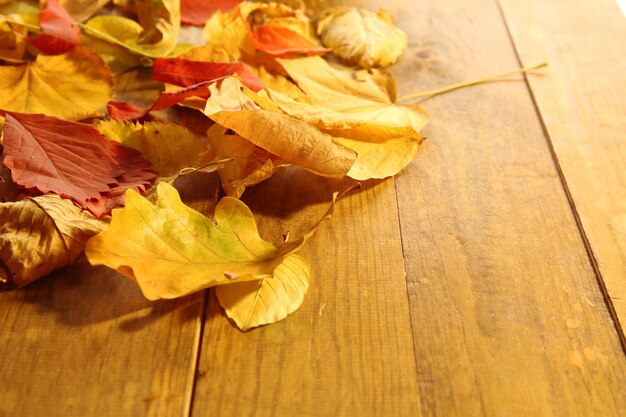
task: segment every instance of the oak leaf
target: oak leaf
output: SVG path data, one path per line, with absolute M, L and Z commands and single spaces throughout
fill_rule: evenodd
M 156 206 L 132 190 L 127 191 L 125 207 L 113 211 L 109 230 L 90 239 L 85 250 L 87 258 L 92 265 L 105 265 L 112 268 L 136 281 L 147 299 L 179 297 L 211 286 L 269 277 L 286 256 L 297 251 L 313 233 L 319 224 L 301 238 L 287 242 L 278 248 L 260 237 L 252 213 L 240 200 L 225 196 L 216 206 L 213 221 L 183 204 L 175 188 L 166 183 L 160 183 L 157 187 L 157 200 Z M 334 205 L 332 205 L 320 222 L 331 215 Z
M 6 112 L 3 131 L 4 143 L 4 165 L 12 170 L 12 178 L 19 185 L 45 194 L 52 192 L 72 199 L 77 205 L 90 210 L 97 216 L 108 210 L 107 200 L 112 200 L 116 205 L 122 203 L 120 194 L 128 188 L 137 187 L 143 191 L 157 176 L 150 168 L 150 163 L 144 159 L 139 152 L 107 139 L 92 126 L 58 119 L 41 115 L 31 115 Z
M 113 85 L 111 73 L 99 56 L 85 48 L 78 47 L 65 54 L 52 56 L 38 55 L 35 61 L 18 65 L 0 66 L 0 109 L 24 113 L 43 113 L 47 115 L 73 120 L 79 120 L 93 115 L 103 109 L 112 97 Z
M 106 228 L 106 224 L 95 219 L 86 212 L 81 210 L 70 202 L 55 195 L 47 195 L 29 198 L 16 202 L 0 203 L 0 279 L 11 281 L 18 286 L 24 286 L 51 272 L 76 260 L 82 253 L 88 239 Z
M 395 26 L 391 17 L 385 10 L 381 10 L 377 13 L 364 9 L 348 7 L 326 9 L 317 23 L 317 32 L 324 45 L 332 49 L 333 54 L 353 64 L 358 64 L 361 68 L 386 67 L 397 61 L 407 45 L 407 35 Z
M 309 287 L 310 270 L 305 259 L 295 253 L 284 258 L 282 263 L 277 266 L 273 273 L 272 277 L 254 281 L 221 285 L 216 288 L 217 299 L 227 314 L 243 332 L 255 327 L 280 321 L 298 309 L 301 305 Z

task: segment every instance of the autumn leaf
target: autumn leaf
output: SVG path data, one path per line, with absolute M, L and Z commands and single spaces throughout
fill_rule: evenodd
M 92 265 L 105 265 L 135 280 L 147 299 L 175 298 L 209 287 L 239 280 L 251 280 L 269 277 L 286 256 L 296 251 L 313 233 L 319 224 L 301 238 L 288 242 L 277 248 L 260 237 L 252 214 L 245 204 L 236 198 L 224 197 L 216 206 L 213 221 L 183 204 L 175 188 L 166 183 L 160 183 L 157 188 L 158 202 L 154 205 L 130 189 L 126 195 L 126 207 L 113 210 L 110 229 L 89 240 L 85 252 Z M 334 205 L 332 205 L 320 222 L 331 215 Z
M 180 19 L 179 0 L 162 0 L 158 1 L 142 0 L 137 0 L 136 5 L 139 23 L 131 19 L 121 16 L 97 16 L 91 19 L 85 24 L 75 24 L 79 28 L 83 29 L 86 34 L 126 49 L 134 54 L 154 58 L 167 56 L 176 47 L 180 25 Z
M 217 11 L 225 12 L 230 10 L 238 4 L 241 0 L 180 0 L 181 18 L 181 23 L 199 26 L 203 26 L 210 17 Z
M 276 57 L 288 57 L 292 55 L 317 55 L 327 53 L 329 49 L 325 48 L 288 28 L 275 25 L 263 25 L 257 27 L 252 34 L 252 40 L 254 48 Z
M 287 164 L 283 160 L 218 124 L 214 124 L 208 131 L 207 135 L 213 155 L 218 159 L 227 158 L 232 159 L 231 162 L 218 169 L 224 192 L 228 195 L 238 198 L 242 195 L 246 187 L 255 185 L 271 177 L 276 169 Z
M 144 159 L 139 152 L 122 146 L 106 138 L 90 125 L 66 121 L 41 115 L 31 115 L 6 112 L 3 132 L 4 140 L 4 165 L 11 170 L 13 180 L 22 187 L 36 190 L 41 193 L 54 193 L 71 198 L 78 205 L 88 209 L 98 216 L 109 208 L 105 201 L 113 199 L 117 205 L 121 203 L 120 196 L 127 188 L 137 187 L 143 190 L 157 177 L 150 168 L 150 163 Z
M 111 0 L 60 0 L 61 3 L 74 20 L 80 22 L 84 21 L 90 17 L 110 1 Z
M 180 86 L 187 87 L 203 82 L 215 82 L 233 74 L 237 74 L 245 85 L 255 91 L 261 90 L 264 86 L 257 76 L 242 62 L 234 62 L 230 63 L 216 62 L 192 61 L 180 58 L 174 58 L 170 59 L 158 59 L 154 61 L 153 68 L 153 79 L 160 81 L 175 84 Z
M 98 55 L 84 48 L 78 47 L 65 54 L 53 56 L 38 55 L 35 61 L 19 65 L 0 66 L 0 109 L 24 113 L 39 113 L 72 120 L 79 120 L 93 115 L 103 109 L 112 97 L 113 85 L 111 73 Z
M 243 332 L 255 327 L 280 321 L 298 309 L 303 302 L 309 286 L 310 271 L 305 259 L 295 253 L 284 258 L 283 262 L 276 267 L 271 278 L 266 278 L 254 281 L 221 285 L 216 288 L 216 293 L 219 303 L 224 309 L 228 317 L 232 319 Z
M 156 170 L 161 177 L 170 177 L 175 175 L 185 168 L 198 167 L 212 159 L 208 148 L 202 143 L 187 129 L 183 126 L 171 123 L 152 122 L 141 125 L 135 123 L 112 121 L 101 121 L 96 127 L 98 131 L 108 138 L 127 147 L 137 150 L 152 164 L 152 168 Z
M 361 68 L 386 67 L 397 61 L 408 44 L 406 34 L 395 26 L 392 18 L 383 8 L 377 13 L 361 8 L 345 7 L 326 9 L 317 23 L 317 32 L 324 45 L 332 49 L 332 53 L 352 64 L 358 64 Z
M 40 13 L 39 22 L 41 30 L 41 34 L 37 37 L 33 39 L 27 39 L 27 42 L 39 49 L 42 53 L 53 55 L 65 53 L 80 44 L 80 29 L 71 26 L 75 22 L 58 0 L 46 0 L 45 4 Z
M 11 281 L 20 287 L 30 283 L 58 268 L 75 261 L 82 253 L 88 239 L 106 228 L 106 224 L 97 220 L 68 201 L 55 195 L 45 195 L 8 203 L 0 203 L 0 279 Z

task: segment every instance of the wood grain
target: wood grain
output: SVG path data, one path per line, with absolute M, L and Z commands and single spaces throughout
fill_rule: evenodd
M 440 96 L 423 103 L 434 118 L 425 133 L 428 138 L 412 166 L 399 176 L 396 182 L 409 291 L 421 402 L 425 416 L 624 416 L 626 411 L 626 359 L 591 265 L 526 84 L 520 76 L 517 81 L 496 82 Z M 409 32 L 410 46 L 397 69 L 400 95 L 514 69 L 519 66 L 496 2 L 490 1 L 450 1 L 401 2 L 393 12 L 400 26 Z M 574 111 L 569 119 L 584 117 Z
M 521 2 L 504 0 L 501 4 L 521 61 L 525 64 L 539 60 L 549 60 L 550 67 L 544 77 L 529 77 L 529 83 L 567 186 L 595 260 L 600 278 L 605 285 L 623 331 L 626 327 L 626 75 L 626 18 L 614 0 L 592 0 L 578 1 L 574 7 L 567 2 L 553 0 Z
M 339 202 L 332 220 L 323 225 L 300 253 L 311 264 L 312 278 L 311 287 L 302 308 L 282 322 L 242 333 L 227 321 L 213 297 L 210 301 L 205 326 L 192 417 L 209 416 L 419 416 L 420 412 L 414 356 L 393 180 L 378 183 L 366 182 L 363 189 L 347 196 Z M 298 169 L 289 169 L 278 173 L 268 182 L 245 192 L 244 197 L 258 220 L 262 234 L 278 242 L 287 231 L 294 237 L 306 231 L 326 209 L 333 191 L 346 188 L 348 184 L 331 182 Z
M 189 411 L 204 298 L 202 293 L 176 300 L 152 302 L 146 300 L 133 282 L 105 267 L 92 268 L 85 260 L 63 269 L 24 289 L 0 292 L 0 385 L 2 389 L 0 404 L 0 417 L 26 416 L 31 417 L 82 416 L 187 416 Z M 183 198 L 194 207 L 209 213 L 212 209 L 217 182 L 214 176 L 209 179 L 201 173 L 192 181 L 181 184 Z

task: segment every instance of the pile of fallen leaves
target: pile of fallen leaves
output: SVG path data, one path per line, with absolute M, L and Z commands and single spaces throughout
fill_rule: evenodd
M 310 283 L 307 261 L 295 253 L 314 231 L 276 247 L 260 237 L 251 211 L 239 199 L 245 189 L 270 177 L 277 170 L 293 164 L 320 176 L 361 180 L 394 176 L 412 160 L 422 139 L 419 132 L 428 121 L 425 112 L 415 105 L 395 105 L 395 81 L 385 68 L 397 60 L 406 46 L 406 36 L 386 13 L 346 7 L 314 10 L 275 3 L 199 0 L 48 0 L 40 5 L 26 0 L 0 0 L 0 120 L 3 163 L 0 180 L 0 280 L 22 287 L 84 255 L 92 265 L 107 265 L 135 281 L 148 299 L 175 298 L 216 285 L 217 297 L 228 315 L 243 330 L 282 319 L 299 307 Z M 183 204 L 173 182 L 177 177 L 199 171 L 218 171 L 224 195 L 211 220 Z M 184 121 L 202 119 L 209 128 L 199 133 Z M 172 118 L 172 111 L 184 108 L 196 118 Z M 332 204 L 323 219 L 331 215 Z

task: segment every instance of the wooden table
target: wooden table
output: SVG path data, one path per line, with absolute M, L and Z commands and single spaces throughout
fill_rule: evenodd
M 0 417 L 70 416 L 239 416 L 555 416 L 626 417 L 626 364 L 624 331 L 626 316 L 626 20 L 614 0 L 422 0 L 385 2 L 398 24 L 409 33 L 410 45 L 395 70 L 402 95 L 546 61 L 551 65 L 539 75 L 520 76 L 439 96 L 422 103 L 433 116 L 417 159 L 397 178 L 370 182 L 340 202 L 332 221 L 325 224 L 301 252 L 312 263 L 312 286 L 301 310 L 278 324 L 243 333 L 228 323 L 210 291 L 172 301 L 148 302 L 130 281 L 105 268 L 91 269 L 84 261 L 58 272 L 25 289 L 0 293 Z M 245 199 L 257 217 L 263 234 L 277 241 L 287 230 L 295 235 L 313 223 L 325 209 L 332 191 L 347 186 L 292 169 L 245 193 Z M 185 186 L 188 202 L 207 213 L 211 209 L 211 180 Z

